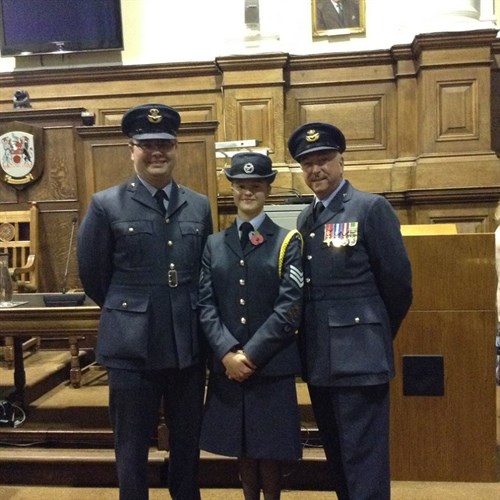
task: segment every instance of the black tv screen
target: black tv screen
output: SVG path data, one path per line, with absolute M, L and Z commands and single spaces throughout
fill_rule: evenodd
M 0 0 L 0 48 L 2 56 L 11 56 L 103 50 L 123 50 L 123 40 L 120 0 Z

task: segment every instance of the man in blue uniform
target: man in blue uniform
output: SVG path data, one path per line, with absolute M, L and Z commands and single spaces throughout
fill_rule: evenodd
M 160 104 L 146 104 L 130 109 L 122 118 L 122 130 L 130 139 L 129 148 L 136 175 L 127 182 L 95 194 L 79 230 L 78 253 L 80 275 L 85 291 L 102 309 L 97 345 L 97 361 L 108 369 L 110 414 L 115 438 L 115 448 L 121 500 L 144 500 L 148 499 L 147 466 L 151 435 L 157 421 L 160 401 L 164 399 L 166 418 L 170 430 L 169 489 L 174 500 L 196 500 L 200 498 L 197 476 L 199 457 L 198 443 L 201 421 L 205 372 L 196 312 L 199 274 L 203 247 L 212 229 L 210 206 L 207 197 L 175 183 L 172 177 L 178 154 L 176 138 L 181 116 L 173 108 Z
M 289 150 L 294 159 L 300 163 L 305 181 L 315 194 L 313 203 L 299 215 L 297 225 L 304 239 L 305 308 L 300 338 L 305 372 L 314 413 L 323 442 L 335 489 L 340 500 L 390 499 L 389 438 L 389 382 L 394 375 L 393 340 L 412 302 L 411 270 L 396 214 L 386 199 L 381 196 L 356 190 L 343 176 L 346 142 L 343 133 L 336 127 L 326 123 L 316 122 L 302 125 L 291 134 L 288 143 Z

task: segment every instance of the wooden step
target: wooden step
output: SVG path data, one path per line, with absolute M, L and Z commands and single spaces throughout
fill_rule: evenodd
M 108 391 L 106 373 L 98 370 L 91 370 L 84 375 L 80 389 L 72 387 L 69 381 L 69 357 L 67 351 L 38 352 L 26 359 L 27 399 L 25 423 L 16 428 L 0 427 L 0 484 L 27 484 L 32 485 L 117 487 L 112 431 L 109 424 L 108 409 Z M 327 487 L 326 464 L 311 411 L 306 385 L 299 382 L 297 386 L 299 403 L 303 423 L 302 438 L 304 449 L 304 459 L 285 468 L 285 480 L 287 487 L 297 489 L 319 489 Z M 200 482 L 202 487 L 217 488 L 240 487 L 236 459 L 218 456 L 202 452 L 200 466 Z M 165 486 L 168 469 L 168 452 L 158 449 L 158 442 L 154 437 L 151 442 L 149 469 L 151 487 L 161 487 Z M 9 380 L 14 374 L 0 366 L 0 395 L 9 388 Z
M 30 403 L 41 397 L 49 391 L 70 380 L 71 356 L 68 350 L 43 351 L 39 350 L 25 359 L 24 363 L 26 382 L 24 389 L 24 397 L 25 405 L 28 409 Z M 8 369 L 6 363 L 3 361 L 0 365 L 0 399 L 7 399 L 14 390 L 14 370 Z M 90 364 L 94 358 L 93 352 L 84 350 L 80 350 L 79 355 L 80 365 L 85 366 Z
M 113 449 L 91 448 L 92 449 L 23 447 L 4 446 L 0 448 L 0 484 L 49 485 L 55 486 L 96 487 L 116 487 L 115 457 Z M 330 487 L 327 477 L 327 467 L 322 448 L 304 448 L 304 459 L 287 465 L 284 469 L 284 487 L 292 489 L 326 489 Z M 200 468 L 200 486 L 204 488 L 238 488 L 240 485 L 237 468 L 237 462 L 235 458 L 224 457 L 201 451 Z M 149 483 L 151 487 L 165 486 L 168 472 L 168 452 L 151 448 L 149 455 Z

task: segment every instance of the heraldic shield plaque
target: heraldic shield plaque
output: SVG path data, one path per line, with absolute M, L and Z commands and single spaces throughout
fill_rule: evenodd
M 19 190 L 23 189 L 36 181 L 41 175 L 43 171 L 43 130 L 39 127 L 19 122 L 11 122 L 0 127 L 0 140 L 2 146 L 0 152 L 0 177 L 1 181 Z

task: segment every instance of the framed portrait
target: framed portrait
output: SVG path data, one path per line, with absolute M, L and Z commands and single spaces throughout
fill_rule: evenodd
M 325 37 L 363 33 L 365 32 L 365 0 L 312 0 L 312 19 L 313 37 Z

